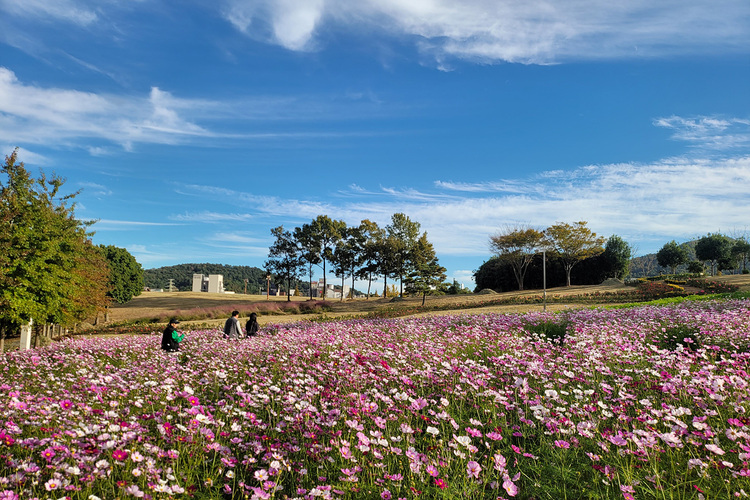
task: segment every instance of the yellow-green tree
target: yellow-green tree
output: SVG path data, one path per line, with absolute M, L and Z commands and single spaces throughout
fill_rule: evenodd
M 574 266 L 581 261 L 599 254 L 604 251 L 603 245 L 605 241 L 605 237 L 599 237 L 587 227 L 587 221 L 580 221 L 572 224 L 560 223 L 548 227 L 545 231 L 546 243 L 558 257 L 566 272 L 566 280 L 567 286 L 571 286 L 571 271 Z
M 526 225 L 508 226 L 502 231 L 490 237 L 490 249 L 504 262 L 510 265 L 518 284 L 519 290 L 524 290 L 524 279 L 526 272 L 534 257 L 541 249 L 545 241 L 545 237 L 543 232 Z
M 77 194 L 58 195 L 65 181 L 55 175 L 48 179 L 43 172 L 38 179 L 33 179 L 22 162 L 18 162 L 16 149 L 5 161 L 0 170 L 5 178 L 0 180 L 0 293 L 0 347 L 6 334 L 32 319 L 38 324 L 51 323 L 70 325 L 106 306 L 107 264 L 100 252 L 90 243 L 88 227 L 92 224 L 75 218 L 73 199 Z

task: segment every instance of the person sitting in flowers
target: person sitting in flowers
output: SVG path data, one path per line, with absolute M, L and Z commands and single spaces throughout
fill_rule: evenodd
M 243 332 L 240 325 L 239 320 L 239 311 L 235 310 L 231 312 L 231 317 L 226 320 L 224 328 L 224 337 L 232 339 L 238 339 L 243 336 Z
M 259 325 L 257 321 L 257 315 L 254 311 L 250 316 L 246 324 L 246 337 L 248 338 L 257 334 L 259 330 Z
M 175 325 L 179 324 L 179 320 L 176 318 L 170 318 L 168 325 L 163 332 L 161 344 L 161 348 L 167 352 L 175 352 L 179 350 L 179 343 L 183 341 L 186 335 L 176 330 Z

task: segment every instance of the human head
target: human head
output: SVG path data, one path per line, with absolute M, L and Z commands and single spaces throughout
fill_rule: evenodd
M 250 314 L 250 318 L 253 319 L 257 318 L 257 313 L 254 312 Z
M 180 321 L 175 317 L 174 317 L 169 320 L 169 325 L 176 325 L 180 323 Z
M 236 317 L 240 315 L 239 311 L 235 310 L 233 311 L 232 311 L 231 315 L 233 316 L 231 317 Z

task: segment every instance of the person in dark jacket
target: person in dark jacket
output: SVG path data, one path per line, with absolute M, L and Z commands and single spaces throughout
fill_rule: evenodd
M 225 323 L 224 330 L 224 337 L 232 339 L 240 339 L 243 335 L 239 320 L 239 311 L 235 310 L 231 312 L 231 317 L 227 319 Z
M 175 352 L 179 350 L 179 343 L 184 340 L 185 334 L 177 331 L 175 327 L 180 322 L 175 318 L 171 318 L 167 327 L 164 329 L 161 344 L 161 348 L 167 352 Z
M 246 337 L 250 337 L 255 335 L 258 333 L 259 327 L 257 320 L 257 315 L 254 311 L 250 316 L 245 326 L 246 333 Z

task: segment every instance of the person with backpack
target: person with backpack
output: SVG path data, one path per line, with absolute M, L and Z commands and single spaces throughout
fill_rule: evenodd
M 227 319 L 225 323 L 224 330 L 224 338 L 237 339 L 241 338 L 243 334 L 239 321 L 239 311 L 235 310 L 231 312 L 231 317 Z
M 250 316 L 245 326 L 246 333 L 246 337 L 248 338 L 257 334 L 259 330 L 259 325 L 257 321 L 257 315 L 254 311 Z
M 174 317 L 170 319 L 168 324 L 163 333 L 161 344 L 161 348 L 167 352 L 175 352 L 179 350 L 179 344 L 185 339 L 185 334 L 176 330 L 175 326 L 180 323 L 178 319 Z

